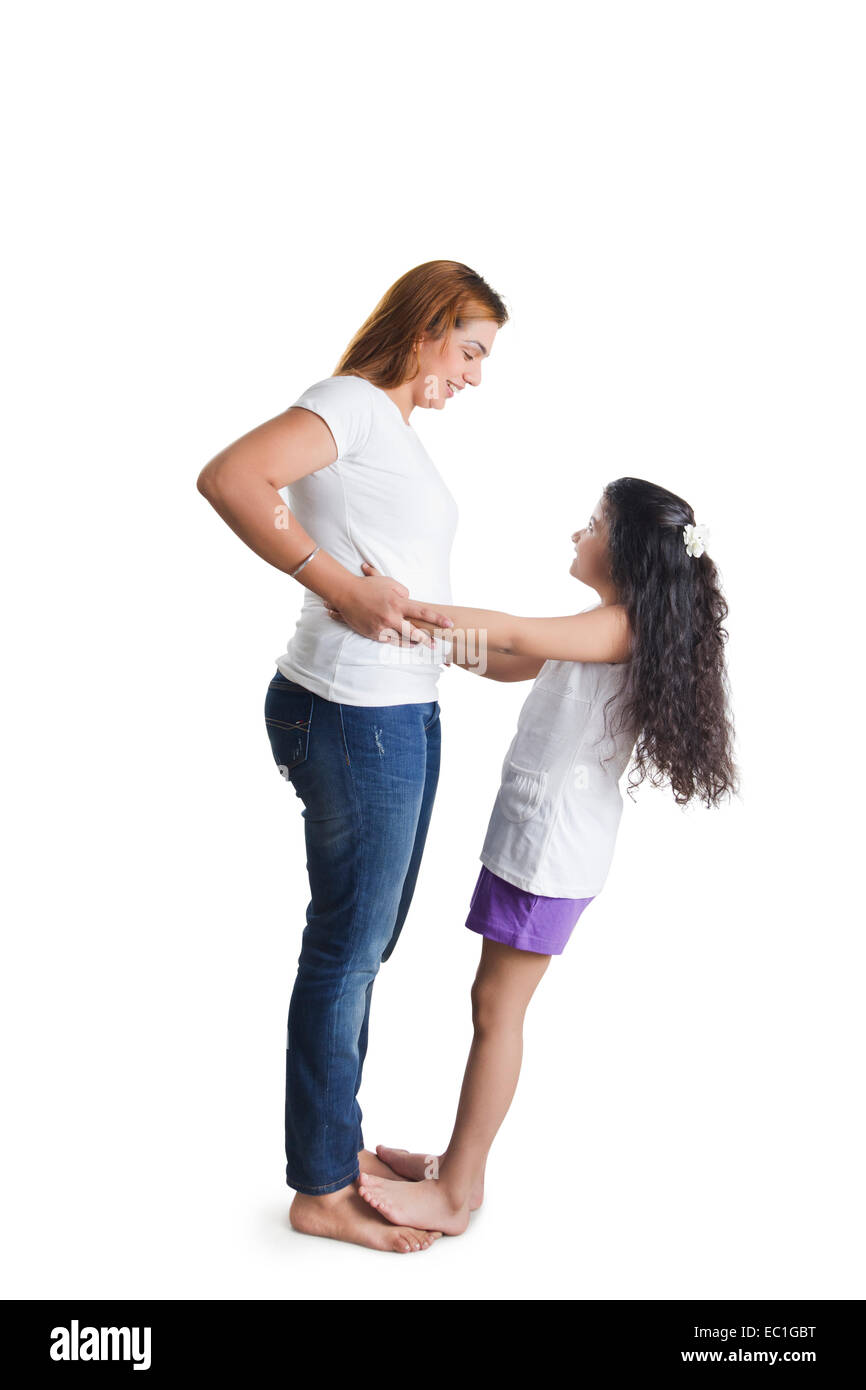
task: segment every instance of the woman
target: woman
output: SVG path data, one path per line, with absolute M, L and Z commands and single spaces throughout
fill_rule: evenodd
M 390 1171 L 364 1150 L 358 1094 L 366 1049 L 372 989 L 379 966 L 394 950 L 413 895 L 438 781 L 440 740 L 437 682 L 442 663 L 421 621 L 447 627 L 449 619 L 434 606 L 410 601 L 409 591 L 428 594 L 433 605 L 450 602 L 449 556 L 457 519 L 456 505 L 408 418 L 416 407 L 441 410 L 457 391 L 481 382 L 482 365 L 508 315 L 502 299 L 471 268 L 452 261 L 432 261 L 414 268 L 393 284 L 343 353 L 333 376 L 310 386 L 286 412 L 261 425 L 217 455 L 200 474 L 198 488 L 243 541 L 265 560 L 296 579 L 306 589 L 299 622 L 268 686 L 264 716 L 275 762 L 302 802 L 311 897 L 288 1019 L 285 1123 L 287 1184 L 296 1190 L 289 1217 L 296 1230 L 401 1253 L 427 1248 L 438 1233 L 391 1225 L 358 1194 L 359 1159 L 387 1176 Z M 329 621 L 328 609 L 338 609 L 348 630 Z M 374 564 L 382 575 L 365 579 L 362 563 Z M 288 510 L 278 490 L 289 487 Z

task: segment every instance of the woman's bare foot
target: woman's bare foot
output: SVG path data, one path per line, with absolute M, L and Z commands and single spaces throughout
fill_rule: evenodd
M 361 1245 L 372 1249 L 408 1253 L 426 1249 L 441 1236 L 442 1231 L 416 1229 L 402 1223 L 392 1224 L 363 1201 L 356 1186 L 352 1184 L 335 1193 L 318 1196 L 296 1193 L 290 1209 L 290 1221 L 293 1228 L 303 1234 L 325 1237 Z M 407 1186 L 395 1181 L 394 1185 Z
M 456 1200 L 440 1179 L 399 1182 L 362 1172 L 359 1179 L 358 1192 L 367 1203 L 400 1228 L 405 1226 L 435 1229 L 449 1235 L 460 1235 L 468 1225 L 470 1213 L 469 1202 Z
M 365 1171 L 374 1175 L 389 1178 L 395 1180 L 403 1180 L 402 1175 L 388 1164 L 387 1160 L 363 1148 L 358 1154 L 359 1167 Z
M 410 1152 L 404 1149 L 397 1149 L 382 1145 L 377 1145 L 376 1154 L 381 1163 L 392 1170 L 394 1176 L 414 1181 L 422 1180 L 430 1176 L 430 1163 L 434 1160 L 434 1156 Z M 474 1186 L 470 1193 L 469 1204 L 470 1211 L 474 1211 L 482 1205 L 484 1194 L 483 1177 Z M 379 1173 L 378 1167 L 367 1167 L 361 1160 L 363 1156 L 359 1155 L 359 1163 L 364 1172 L 385 1177 L 392 1176 L 387 1173 Z M 437 1165 L 441 1162 L 441 1155 L 435 1158 Z

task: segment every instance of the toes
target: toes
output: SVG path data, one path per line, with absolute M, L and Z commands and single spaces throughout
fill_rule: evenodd
M 382 1194 L 382 1177 L 376 1177 L 371 1173 L 360 1172 L 357 1178 L 357 1189 L 366 1202 L 370 1202 L 371 1207 L 377 1207 Z
M 400 1213 L 400 1204 L 398 1195 L 404 1184 L 362 1173 L 360 1176 L 358 1190 L 364 1200 L 394 1225 L 401 1226 L 403 1219 Z
M 433 1241 L 429 1238 L 432 1233 L 404 1227 L 399 1229 L 398 1236 L 402 1249 L 408 1252 L 415 1252 L 427 1249 Z
M 420 1237 L 423 1249 L 427 1249 L 437 1240 L 441 1238 L 443 1233 L 440 1231 L 433 1231 L 424 1230 L 415 1232 Z
M 383 1204 L 384 1190 L 382 1186 L 383 1179 L 361 1172 L 358 1181 L 358 1190 L 363 1199 L 370 1205 L 378 1210 L 382 1208 Z

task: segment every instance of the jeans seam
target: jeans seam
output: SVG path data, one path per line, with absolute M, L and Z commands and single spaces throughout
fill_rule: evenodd
M 436 715 L 431 720 L 429 725 L 423 726 L 423 730 L 425 734 L 425 770 L 424 783 L 422 789 L 420 806 L 423 807 L 425 797 L 427 796 L 428 782 L 430 775 L 429 765 L 430 763 L 430 748 L 431 740 L 430 736 L 431 732 L 438 722 Z M 385 949 L 385 953 L 383 956 L 383 961 L 390 958 L 391 953 L 396 945 L 395 933 L 397 930 L 396 923 Z M 416 885 L 426 847 L 427 830 L 425 833 L 425 845 L 421 855 L 416 873 Z M 432 817 L 433 803 L 431 803 L 430 812 L 428 816 L 427 823 L 428 831 Z M 436 780 L 436 784 L 438 788 L 439 770 L 437 765 Z M 410 854 L 410 868 L 414 852 L 414 842 L 413 848 Z M 407 907 L 404 919 L 408 916 L 410 903 Z M 435 803 L 436 789 L 433 790 L 433 801 Z M 416 821 L 416 839 L 418 832 L 418 824 Z M 397 936 L 402 932 L 402 924 L 400 930 Z M 398 903 L 398 918 L 400 907 Z M 437 715 L 439 706 L 437 702 Z M 441 743 L 441 730 L 440 732 L 440 745 Z M 419 807 L 419 820 L 421 812 Z M 413 887 L 413 899 L 415 889 Z M 401 894 L 401 904 L 402 902 L 402 892 Z M 407 867 L 407 874 L 409 870 Z
M 361 849 L 357 859 L 358 866 L 354 878 L 351 908 L 352 938 L 351 946 L 353 959 L 357 932 L 357 907 L 359 895 L 359 886 L 363 879 L 365 847 L 356 781 L 349 757 L 343 717 L 342 704 L 338 703 L 341 730 L 352 792 L 354 815 L 354 825 L 353 838 Z M 333 1007 L 330 1012 L 328 1035 L 328 1051 L 325 1098 L 325 1112 L 330 1115 L 331 1083 L 333 1068 L 334 1044 L 334 1032 L 338 1011 L 337 1007 Z M 347 969 L 343 972 L 342 987 L 344 991 L 351 972 Z M 335 1005 L 343 994 L 338 994 L 334 1001 Z
M 343 717 L 343 707 L 341 703 L 338 703 L 341 733 L 347 766 L 351 769 L 351 764 L 349 756 L 348 748 Z M 354 788 L 354 778 L 353 781 Z

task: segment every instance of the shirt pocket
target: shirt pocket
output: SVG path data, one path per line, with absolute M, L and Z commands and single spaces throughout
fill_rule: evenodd
M 535 770 L 523 767 L 507 758 L 504 767 L 499 796 L 500 809 L 505 818 L 516 823 L 524 822 L 532 818 L 538 811 L 543 799 L 547 780 L 547 773 L 543 770 Z

